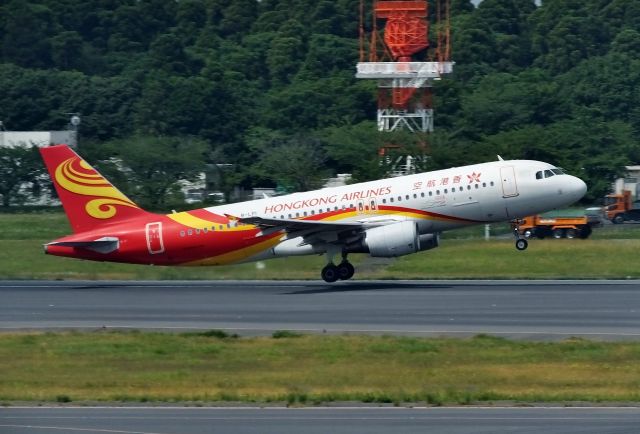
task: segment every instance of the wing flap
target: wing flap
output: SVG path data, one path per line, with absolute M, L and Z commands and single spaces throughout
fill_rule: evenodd
M 273 219 L 261 217 L 248 217 L 236 219 L 241 223 L 250 224 L 258 227 L 262 230 L 259 236 L 266 235 L 281 231 L 287 232 L 290 236 L 307 236 L 312 233 L 321 232 L 341 232 L 347 230 L 359 230 L 363 227 L 362 223 L 354 222 L 332 222 L 304 220 L 286 219 Z

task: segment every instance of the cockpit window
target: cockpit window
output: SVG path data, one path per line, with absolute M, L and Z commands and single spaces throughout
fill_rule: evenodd
M 553 169 L 549 169 L 542 171 L 540 171 L 536 172 L 536 179 L 542 179 L 549 178 L 556 175 L 565 175 L 566 173 L 563 169 L 559 168 L 551 168 Z

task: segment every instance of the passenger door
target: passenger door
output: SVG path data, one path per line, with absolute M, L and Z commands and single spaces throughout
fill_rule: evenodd
M 164 248 L 162 236 L 162 222 L 155 222 L 153 223 L 148 223 L 146 226 L 146 238 L 148 250 L 151 255 L 155 254 L 164 253 Z
M 516 182 L 515 171 L 513 166 L 507 166 L 500 169 L 502 187 L 503 191 L 503 197 L 505 198 L 518 196 L 519 195 Z

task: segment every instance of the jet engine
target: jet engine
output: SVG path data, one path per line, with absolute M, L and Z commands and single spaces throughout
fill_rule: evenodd
M 372 257 L 396 257 L 434 248 L 438 246 L 439 242 L 437 234 L 428 234 L 420 235 L 417 229 L 417 224 L 413 221 L 404 221 L 388 225 L 378 227 L 367 230 L 363 243 L 364 251 L 368 251 Z

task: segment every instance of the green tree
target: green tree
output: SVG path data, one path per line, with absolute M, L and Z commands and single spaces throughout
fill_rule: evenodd
M 66 31 L 57 34 L 50 39 L 51 47 L 51 53 L 54 66 L 55 66 L 61 69 L 79 69 L 83 64 L 83 41 L 80 35 L 74 31 Z
M 14 147 L 0 147 L 0 197 L 2 197 L 2 206 L 6 208 L 13 204 L 21 204 L 24 198 L 20 189 L 26 185 L 30 186 L 30 191 L 33 195 L 37 195 L 41 191 L 42 181 L 39 176 L 44 172 L 44 167 L 36 146 L 16 146 Z
M 330 173 L 326 166 L 326 156 L 321 146 L 320 142 L 308 136 L 297 135 L 266 150 L 262 154 L 256 168 L 261 172 L 263 177 L 267 177 L 277 185 L 284 186 L 291 191 L 306 191 L 320 188 Z
M 128 138 L 108 142 L 103 144 L 93 144 L 90 152 L 93 157 L 101 159 L 98 166 L 121 189 L 145 207 L 154 210 L 165 210 L 169 206 L 181 203 L 183 197 L 180 191 L 180 181 L 195 181 L 200 173 L 205 172 L 205 158 L 208 147 L 207 143 L 197 138 L 161 136 L 133 136 Z
M 451 14 L 455 16 L 455 15 L 467 13 L 472 13 L 475 9 L 475 7 L 471 1 L 472 0 L 451 0 L 450 6 L 451 8 Z
M 484 77 L 477 84 L 473 92 L 464 96 L 461 101 L 462 107 L 462 117 L 458 125 L 462 125 L 470 135 L 494 134 L 502 130 L 512 129 L 528 124 L 545 124 L 551 122 L 557 115 L 557 111 L 561 106 L 560 101 L 557 97 L 557 88 L 546 73 L 540 70 L 530 70 L 518 75 L 499 73 L 491 74 Z
M 0 14 L 3 18 L 2 23 L 4 28 L 2 44 L 2 59 L 12 62 L 21 66 L 41 68 L 51 66 L 50 37 L 54 35 L 54 23 L 52 11 L 46 5 L 29 3 L 21 0 L 13 0 L 0 7 Z

